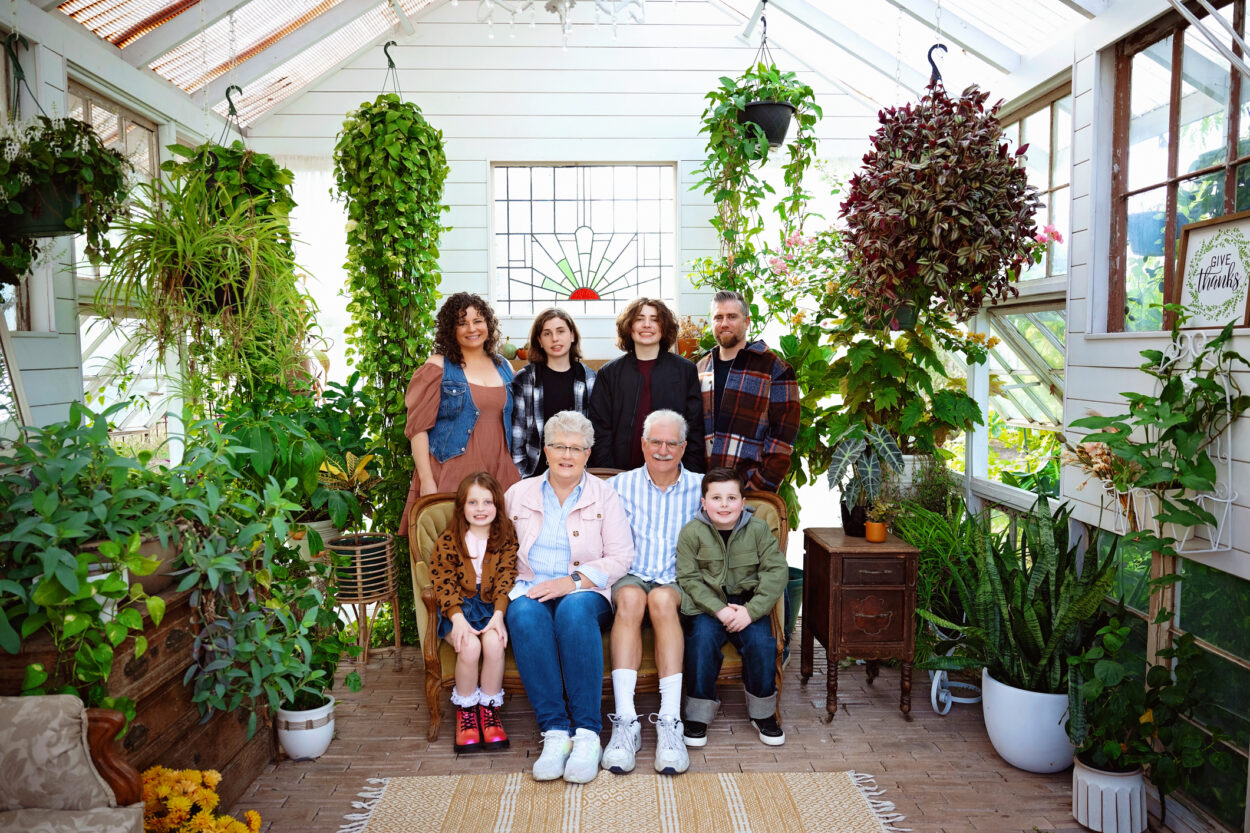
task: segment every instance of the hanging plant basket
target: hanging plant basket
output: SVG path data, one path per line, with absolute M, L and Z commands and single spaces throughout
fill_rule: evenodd
M 23 210 L 23 214 L 13 215 L 10 219 L 13 236 L 30 237 L 55 237 L 75 234 L 79 232 L 65 223 L 81 205 L 81 195 L 76 188 L 67 189 L 54 182 L 46 182 L 25 192 L 18 200 Z
M 738 114 L 738 124 L 752 123 L 758 125 L 765 135 L 771 149 L 779 148 L 784 144 L 790 123 L 796 111 L 795 106 L 787 102 L 769 101 L 758 101 L 749 103 Z

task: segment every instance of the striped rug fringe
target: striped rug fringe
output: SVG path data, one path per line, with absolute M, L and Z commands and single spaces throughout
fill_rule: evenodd
M 883 824 L 883 830 L 889 833 L 910 833 L 910 828 L 897 827 L 897 823 L 905 819 L 904 815 L 895 811 L 894 803 L 886 800 L 878 799 L 873 797 L 884 794 L 885 790 L 878 786 L 874 776 L 870 774 L 852 771 L 847 772 L 853 782 L 868 802 L 875 816 Z
M 386 778 L 369 778 L 366 783 L 377 786 L 366 787 L 357 796 L 365 801 L 353 801 L 351 806 L 366 812 L 350 813 L 344 816 L 347 823 L 340 826 L 338 833 L 363 833 L 366 829 L 372 811 L 383 794 L 390 779 Z

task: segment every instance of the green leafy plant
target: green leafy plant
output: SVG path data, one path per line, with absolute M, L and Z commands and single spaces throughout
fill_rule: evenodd
M 1202 702 L 1204 686 L 1201 671 L 1202 648 L 1195 646 L 1193 634 L 1185 633 L 1174 640 L 1171 647 L 1157 651 L 1157 663 L 1149 663 L 1143 679 L 1132 671 L 1139 659 L 1128 652 L 1129 627 L 1114 618 L 1096 633 L 1094 643 L 1079 655 L 1069 656 L 1069 718 L 1065 726 L 1082 762 L 1105 771 L 1128 772 L 1140 767 L 1158 791 L 1161 802 L 1174 790 L 1187 788 L 1194 774 L 1209 763 L 1225 769 L 1231 761 L 1221 742 L 1223 733 L 1203 729 L 1193 721 L 1195 711 Z
M 438 239 L 443 230 L 443 184 L 448 172 L 441 132 L 427 122 L 416 105 L 393 94 L 383 94 L 349 114 L 339 134 L 334 153 L 337 192 L 346 201 L 348 217 L 348 275 L 352 323 L 347 329 L 348 352 L 369 388 L 378 392 L 378 406 L 369 416 L 368 428 L 380 449 L 382 483 L 376 488 L 375 528 L 397 530 L 412 476 L 411 450 L 404 432 L 406 417 L 404 393 L 411 374 L 431 352 L 435 305 L 439 296 Z
M 1192 493 L 1213 491 L 1219 475 L 1212 457 L 1213 446 L 1236 419 L 1250 409 L 1250 395 L 1242 393 L 1235 370 L 1250 370 L 1250 363 L 1232 347 L 1233 323 L 1227 324 L 1217 336 L 1203 341 L 1190 362 L 1185 362 L 1187 335 L 1180 329 L 1187 317 L 1183 308 L 1171 304 L 1165 309 L 1173 314 L 1172 341 L 1168 350 L 1142 350 L 1142 372 L 1155 380 L 1155 390 L 1148 393 L 1122 392 L 1129 412 L 1111 417 L 1089 416 L 1072 421 L 1071 427 L 1093 429 L 1075 453 L 1082 449 L 1092 453 L 1100 442 L 1115 458 L 1108 467 L 1116 474 L 1116 488 L 1130 487 L 1152 491 L 1157 501 L 1159 522 L 1190 527 L 1217 522 Z
M 203 178 L 209 190 L 218 189 L 227 196 L 231 207 L 242 206 L 255 213 L 272 216 L 287 222 L 296 205 L 292 190 L 295 175 L 288 169 L 283 167 L 270 155 L 248 149 L 239 139 L 227 146 L 209 142 L 192 149 L 179 144 L 169 145 L 168 149 L 176 158 L 162 162 L 161 169 L 178 179 Z
M 996 681 L 1014 687 L 1048 694 L 1065 691 L 1067 659 L 1084 651 L 1096 629 L 1089 624 L 1114 583 L 1117 547 L 1090 545 L 1083 553 L 1078 541 L 1069 541 L 1070 508 L 1062 504 L 1052 515 L 1048 500 L 1040 495 L 1031 512 L 1020 518 L 1016 536 L 1005 531 L 988 535 L 988 517 L 977 521 L 984 525 L 983 545 L 969 559 L 949 561 L 951 579 L 965 619 L 961 624 L 942 617 L 930 609 L 919 612 L 921 617 L 956 635 L 935 645 L 935 656 L 922 663 L 923 668 L 952 671 L 985 668 Z
M 26 693 L 75 692 L 88 704 L 115 708 L 133 718 L 135 702 L 109 695 L 108 685 L 116 649 L 133 634 L 137 657 L 146 651 L 141 607 L 156 625 L 162 620 L 165 606 L 162 598 L 149 596 L 128 577 L 151 574 L 160 563 L 138 553 L 142 536 L 159 537 L 166 545 L 177 540 L 178 532 L 158 475 L 147 468 L 148 454 L 135 458 L 118 453 L 109 442 L 109 417 L 125 406 L 120 404 L 98 415 L 74 402 L 67 421 L 30 429 L 12 446 L 0 452 L 0 522 L 0 648 L 17 655 L 24 644 L 46 633 L 57 652 L 57 668 L 47 668 L 41 663 L 28 664 L 23 688 Z
M 103 279 L 95 301 L 100 315 L 113 321 L 138 320 L 130 351 L 118 360 L 124 365 L 146 350 L 156 354 L 155 367 L 166 367 L 166 358 L 175 358 L 184 399 L 201 415 L 212 405 L 234 397 L 249 402 L 259 386 L 279 381 L 306 387 L 305 344 L 314 303 L 299 287 L 291 252 L 290 231 L 285 217 L 256 210 L 252 202 L 199 174 L 138 184 L 130 216 L 116 224 L 121 236 L 109 274 Z
M 847 506 L 871 506 L 880 495 L 887 471 L 896 473 L 902 470 L 903 456 L 895 440 L 882 426 L 866 427 L 860 423 L 849 427 L 836 439 L 827 475 L 830 488 L 838 488 Z
M 971 85 L 957 98 L 950 97 L 940 82 L 930 86 L 918 104 L 883 109 L 862 168 L 853 178 L 841 209 L 851 261 L 850 282 L 862 297 L 870 322 L 883 327 L 898 319 L 905 307 L 967 319 L 987 303 L 993 304 L 1017 292 L 1012 284 L 1021 266 L 1033 260 L 1036 227 L 1033 219 L 1041 203 L 1019 159 L 1027 145 L 1010 154 L 996 115 L 999 104 L 986 109 L 988 94 Z
M 78 201 L 64 220 L 66 228 L 86 235 L 85 253 L 92 263 L 107 262 L 113 249 L 106 234 L 113 220 L 122 210 L 132 165 L 122 154 L 104 144 L 90 125 L 76 119 L 41 116 L 0 136 L 0 217 L 8 218 L 0 225 L 0 284 L 17 285 L 28 272 L 33 261 L 39 255 L 41 238 L 19 235 L 14 224 L 15 216 L 46 210 L 43 199 Z

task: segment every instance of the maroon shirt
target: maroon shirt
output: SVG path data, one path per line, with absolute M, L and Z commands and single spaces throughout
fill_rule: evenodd
M 641 378 L 640 388 L 635 413 L 635 418 L 632 433 L 632 448 L 630 460 L 630 468 L 637 468 L 645 464 L 641 444 L 644 420 L 652 411 L 651 374 L 657 360 L 652 360 L 637 360 L 637 365 Z

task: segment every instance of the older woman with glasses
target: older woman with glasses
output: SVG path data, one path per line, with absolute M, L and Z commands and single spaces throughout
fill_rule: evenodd
M 630 524 L 618 495 L 609 484 L 585 472 L 595 432 L 589 420 L 579 412 L 563 411 L 549 418 L 544 427 L 544 450 L 549 468 L 544 475 L 524 479 L 506 491 L 505 504 L 519 540 L 518 576 L 505 617 L 517 666 L 543 737 L 543 751 L 532 769 L 535 781 L 562 779 L 573 784 L 591 782 L 599 771 L 603 663 L 601 633 L 611 625 L 611 587 L 627 571 L 635 555 Z

